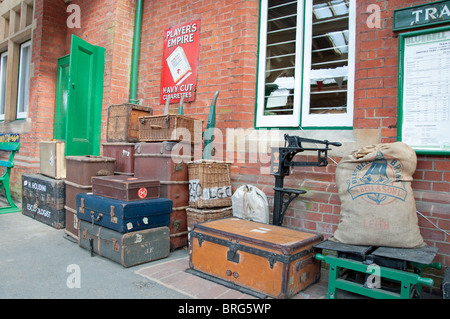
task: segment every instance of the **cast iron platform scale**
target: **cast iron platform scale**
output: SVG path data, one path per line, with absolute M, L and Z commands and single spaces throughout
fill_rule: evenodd
M 284 186 L 284 178 L 290 174 L 290 168 L 300 166 L 304 167 L 309 166 L 324 167 L 328 165 L 328 157 L 327 152 L 330 150 L 329 145 L 337 146 L 341 146 L 342 144 L 338 142 L 333 142 L 304 138 L 297 136 L 291 136 L 285 133 L 285 146 L 280 148 L 273 148 L 271 154 L 271 175 L 275 176 L 274 198 L 273 219 L 273 225 L 282 226 L 284 215 L 291 202 L 301 194 L 307 193 L 305 190 L 286 188 Z M 294 158 L 299 152 L 310 151 L 317 152 L 317 161 L 294 161 Z M 301 143 L 306 143 L 321 144 L 326 145 L 323 147 L 304 147 Z

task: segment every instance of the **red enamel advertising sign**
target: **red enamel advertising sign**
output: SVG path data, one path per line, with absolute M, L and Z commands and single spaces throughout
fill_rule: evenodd
M 200 19 L 199 19 L 165 29 L 164 39 L 163 62 L 161 76 L 160 103 L 165 104 L 168 98 L 171 98 L 170 103 L 178 103 L 183 95 L 185 102 L 191 102 L 195 100 L 195 96 L 197 76 L 197 72 L 199 49 Z

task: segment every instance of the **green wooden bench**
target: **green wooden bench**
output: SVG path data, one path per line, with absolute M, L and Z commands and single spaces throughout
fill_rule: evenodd
M 0 167 L 3 167 L 5 171 L 3 173 L 0 178 L 0 192 L 3 187 L 4 189 L 6 198 L 10 206 L 8 207 L 0 207 L 0 214 L 4 214 L 8 213 L 19 212 L 20 210 L 13 201 L 11 197 L 10 190 L 10 174 L 11 170 L 14 166 L 14 162 L 13 160 L 16 152 L 18 152 L 20 147 L 20 142 L 0 142 L 0 152 L 9 152 L 8 160 L 0 160 Z

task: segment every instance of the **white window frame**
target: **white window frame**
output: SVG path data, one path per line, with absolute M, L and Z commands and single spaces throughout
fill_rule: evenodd
M 6 90 L 6 85 L 7 65 L 8 51 L 4 52 L 0 55 L 0 104 L 4 104 L 0 106 L 1 107 L 3 107 L 3 112 L 4 113 L 0 113 L 0 120 L 4 120 L 5 118 L 6 102 L 5 104 Z M 1 108 L 0 111 L 1 112 Z
M 303 75 L 303 98 L 302 117 L 302 127 L 350 127 L 353 125 L 354 93 L 355 54 L 355 45 L 356 5 L 355 0 L 349 0 L 350 4 L 349 15 L 349 36 L 348 67 L 347 102 L 347 106 L 346 113 L 311 114 L 309 109 L 310 105 L 310 74 L 309 72 L 311 64 L 312 32 L 312 28 L 305 28 L 304 38 L 305 40 L 305 44 L 304 65 L 305 71 Z M 312 25 L 312 0 L 306 0 L 305 13 L 306 11 L 305 21 L 305 25 Z
M 22 43 L 20 47 L 19 68 L 18 80 L 17 101 L 16 110 L 17 108 L 16 117 L 17 119 L 21 119 L 26 118 L 28 114 L 29 94 L 29 71 L 31 59 L 31 39 L 29 41 Z M 22 58 L 24 57 L 23 53 L 25 48 L 29 48 L 28 55 L 27 59 Z M 22 105 L 23 107 L 23 111 L 19 111 Z M 25 77 L 24 81 L 21 80 Z
M 294 107 L 292 115 L 264 115 L 264 106 L 266 59 L 267 12 L 268 4 L 268 0 L 261 0 L 260 33 L 259 50 L 258 73 L 257 85 L 258 89 L 256 112 L 256 127 L 318 127 L 330 128 L 341 127 L 353 127 L 355 55 L 356 15 L 356 0 L 349 0 L 350 4 L 349 17 L 349 40 L 348 73 L 347 108 L 346 113 L 309 114 L 310 96 L 310 77 L 309 72 L 311 64 L 312 28 L 303 26 L 312 26 L 312 0 L 298 0 L 297 9 L 297 29 L 296 54 L 295 63 L 296 67 L 295 74 L 294 99 L 293 101 Z

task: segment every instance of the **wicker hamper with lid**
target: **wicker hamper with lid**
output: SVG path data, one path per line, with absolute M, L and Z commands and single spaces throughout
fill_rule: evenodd
M 230 171 L 231 163 L 206 160 L 201 160 L 188 163 L 189 187 L 189 206 L 195 208 L 227 207 L 232 206 L 231 196 L 232 196 Z

